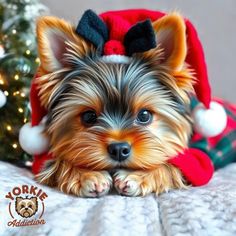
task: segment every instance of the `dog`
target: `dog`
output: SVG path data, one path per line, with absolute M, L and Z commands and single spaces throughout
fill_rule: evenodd
M 25 218 L 29 218 L 36 214 L 37 210 L 38 210 L 38 206 L 37 197 L 26 198 L 20 197 L 16 197 L 15 206 L 16 211 L 18 215 Z
M 189 186 L 189 182 L 183 174 L 188 168 L 178 168 L 178 159 L 170 160 L 189 149 L 189 144 L 193 131 L 193 119 L 190 109 L 191 96 L 194 92 L 195 72 L 186 63 L 188 49 L 186 31 L 186 23 L 183 17 L 177 13 L 167 14 L 152 22 L 146 21 L 129 31 L 124 41 L 126 48 L 116 40 L 112 40 L 101 46 L 107 32 L 101 27 L 104 23 L 94 13 L 88 12 L 84 16 L 77 29 L 66 21 L 55 17 L 42 17 L 37 24 L 38 47 L 41 64 L 35 81 L 41 106 L 47 111 L 46 121 L 44 134 L 49 138 L 49 152 L 52 158 L 45 164 L 36 177 L 38 182 L 58 189 L 66 193 L 84 197 L 99 197 L 108 193 L 114 186 L 119 194 L 129 196 L 144 196 L 150 193 L 160 194 L 171 189 L 184 189 Z M 141 32 L 143 28 L 153 36 L 149 43 L 145 44 L 147 37 L 142 41 L 136 41 L 132 44 L 130 40 Z M 117 62 L 112 61 L 111 49 L 121 55 L 125 49 L 131 57 L 116 56 Z M 98 34 L 89 36 L 89 26 L 97 24 Z M 212 165 L 209 160 L 207 165 L 211 173 L 199 185 L 208 182 L 212 175 Z M 109 56 L 101 56 L 101 47 L 104 52 L 108 52 Z M 93 18 L 93 23 L 87 23 Z M 90 40 L 85 39 L 90 36 Z

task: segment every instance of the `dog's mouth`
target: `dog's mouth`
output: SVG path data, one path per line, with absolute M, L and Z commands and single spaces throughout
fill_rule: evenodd
M 31 214 L 28 210 L 24 212 L 22 216 L 26 218 L 27 218 L 31 216 Z
M 128 168 L 124 166 L 120 165 L 117 165 L 117 166 L 108 170 L 108 173 L 109 171 L 110 175 L 114 175 L 117 171 L 122 169 L 123 170 L 133 170 L 134 172 L 134 169 Z

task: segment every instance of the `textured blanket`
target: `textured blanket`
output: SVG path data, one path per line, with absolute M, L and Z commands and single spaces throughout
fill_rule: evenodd
M 120 235 L 124 236 L 128 235 L 155 236 L 161 235 L 176 236 L 184 235 L 209 236 L 236 236 L 236 164 L 232 164 L 216 172 L 213 179 L 207 186 L 191 188 L 187 190 L 173 190 L 158 197 L 151 195 L 143 198 L 138 196 L 134 198 L 119 196 L 114 192 L 107 196 L 97 199 L 83 199 L 67 195 L 46 187 L 36 184 L 32 177 L 31 173 L 8 164 L 0 162 L 0 235 L 9 236 L 13 235 L 22 236 L 42 236 L 46 235 L 55 236 L 67 235 L 74 236 L 90 236 Z M 15 227 L 11 222 L 9 227 L 8 222 L 13 220 L 9 212 L 9 203 L 11 199 L 4 196 L 10 192 L 13 198 L 12 189 L 16 188 L 13 193 L 21 195 L 19 191 L 21 185 L 32 186 L 36 186 L 44 191 L 48 196 L 44 201 L 44 210 L 43 215 L 44 223 L 39 225 Z M 25 220 L 15 213 L 12 206 L 11 211 L 13 217 L 18 219 Z M 31 218 L 39 218 L 38 214 L 43 214 L 39 212 Z M 41 207 L 39 198 L 38 203 Z

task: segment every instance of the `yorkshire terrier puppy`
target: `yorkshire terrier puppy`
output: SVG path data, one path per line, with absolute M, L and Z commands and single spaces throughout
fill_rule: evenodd
M 188 143 L 192 130 L 189 108 L 190 99 L 188 94 L 193 91 L 193 75 L 185 64 L 187 50 L 185 22 L 180 15 L 175 13 L 164 16 L 151 24 L 156 36 L 157 46 L 145 52 L 139 52 L 132 55 L 126 63 L 111 62 L 105 57 L 99 56 L 94 45 L 75 33 L 75 28 L 63 20 L 53 17 L 43 17 L 38 21 L 37 30 L 41 63 L 37 83 L 41 103 L 47 110 L 46 133 L 50 140 L 50 154 L 54 157 L 37 176 L 38 182 L 57 188 L 63 192 L 80 196 L 95 197 L 107 194 L 113 186 L 120 194 L 130 196 L 146 195 L 153 192 L 158 194 L 173 188 L 186 188 L 187 184 L 182 176 L 180 170 L 168 162 L 169 159 L 188 147 Z
M 17 214 L 25 218 L 28 218 L 36 214 L 37 210 L 38 210 L 38 206 L 37 197 L 25 198 L 20 197 L 16 197 L 15 207 Z

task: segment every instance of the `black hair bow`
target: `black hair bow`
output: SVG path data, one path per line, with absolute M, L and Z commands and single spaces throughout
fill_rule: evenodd
M 123 42 L 127 55 L 130 56 L 134 53 L 144 52 L 156 47 L 156 36 L 152 26 L 152 22 L 148 19 L 138 23 L 132 26 L 124 36 L 124 40 Z M 80 35 L 90 42 L 96 47 L 99 52 L 103 52 L 104 45 L 109 39 L 109 30 L 107 26 L 101 18 L 95 13 L 91 10 L 87 10 L 83 15 L 76 29 L 76 33 Z

